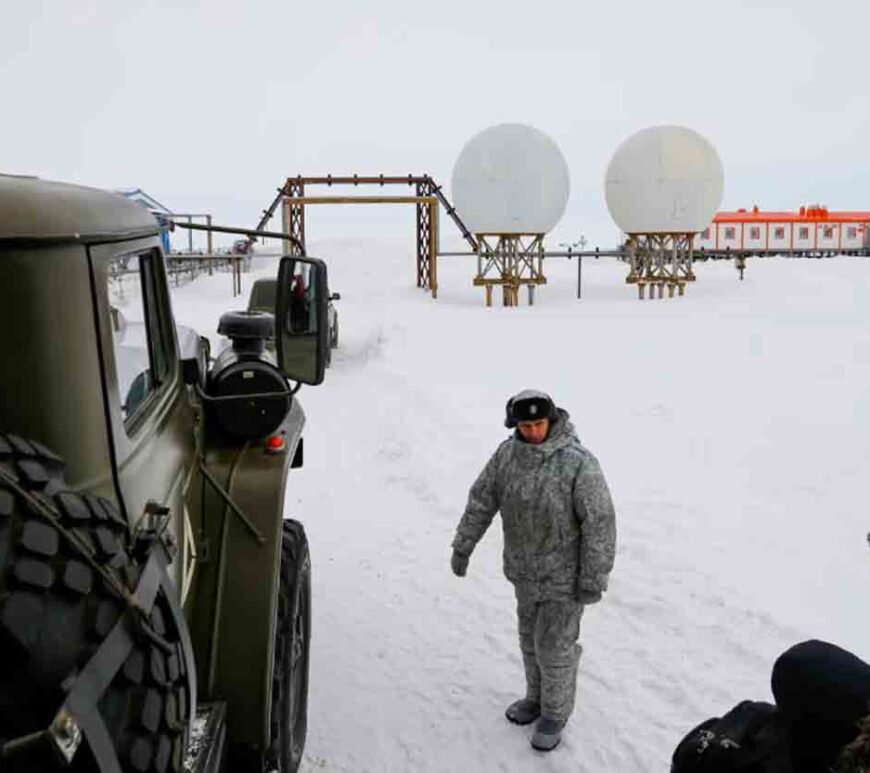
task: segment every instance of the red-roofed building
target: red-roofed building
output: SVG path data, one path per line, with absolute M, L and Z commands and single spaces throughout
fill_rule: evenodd
M 804 252 L 841 250 L 846 251 L 870 247 L 870 211 L 852 211 L 830 212 L 826 207 L 816 205 L 802 208 L 797 212 L 764 211 L 757 208 L 719 212 L 709 227 L 695 237 L 694 249 L 719 250 L 769 250 L 781 252 Z

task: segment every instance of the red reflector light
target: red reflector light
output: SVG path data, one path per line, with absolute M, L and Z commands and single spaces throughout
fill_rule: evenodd
M 285 441 L 282 435 L 272 435 L 266 439 L 265 445 L 268 450 L 275 451 L 280 451 L 285 449 Z

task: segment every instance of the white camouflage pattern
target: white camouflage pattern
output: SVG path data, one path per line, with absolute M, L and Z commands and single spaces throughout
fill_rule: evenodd
M 585 607 L 578 600 L 548 600 L 539 602 L 518 601 L 519 638 L 526 680 L 526 698 L 540 703 L 542 716 L 558 720 L 567 720 L 574 710 L 578 664 L 583 648 L 578 642 L 580 622 Z
M 596 457 L 581 445 L 566 411 L 557 408 L 559 418 L 553 422 L 547 439 L 539 445 L 525 443 L 517 432 L 501 444 L 471 488 L 467 505 L 452 543 L 455 553 L 469 557 L 497 513 L 501 512 L 504 535 L 504 574 L 514 584 L 518 603 L 519 638 L 527 684 L 526 698 L 541 702 L 542 715 L 559 720 L 567 720 L 574 708 L 578 660 L 583 649 L 578 641 L 584 599 L 605 592 L 614 561 L 616 537 L 615 513 L 607 485 Z
M 589 594 L 604 592 L 614 562 L 616 535 L 615 515 L 609 491 L 597 458 L 580 443 L 566 411 L 558 409 L 559 419 L 554 422 L 547 439 L 539 445 L 527 444 L 515 433 L 500 445 L 470 489 L 467 505 L 456 531 L 453 549 L 468 557 L 488 528 L 496 512 L 501 512 L 504 535 L 504 574 L 516 586 L 518 600 L 577 599 L 579 590 Z

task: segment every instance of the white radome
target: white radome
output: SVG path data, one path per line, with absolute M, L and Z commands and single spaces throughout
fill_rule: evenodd
M 625 234 L 655 233 L 697 233 L 708 227 L 721 202 L 723 187 L 722 164 L 716 151 L 706 139 L 694 130 L 678 126 L 655 126 L 635 133 L 617 148 L 607 168 L 605 180 L 605 194 L 607 206 L 612 218 Z
M 490 127 L 474 136 L 463 148 L 454 166 L 451 185 L 453 202 L 461 219 L 473 233 L 510 234 L 542 234 L 551 231 L 564 213 L 569 193 L 569 173 L 564 157 L 555 142 L 542 132 L 525 124 L 503 124 Z

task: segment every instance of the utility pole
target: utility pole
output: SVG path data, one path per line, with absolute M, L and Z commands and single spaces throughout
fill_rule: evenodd
M 566 248 L 568 253 L 568 258 L 571 259 L 573 250 L 578 247 L 581 252 L 588 242 L 585 235 L 581 234 L 577 241 L 571 242 L 560 242 L 559 246 Z M 582 296 L 582 255 L 578 255 L 577 290 L 577 297 L 579 300 Z

